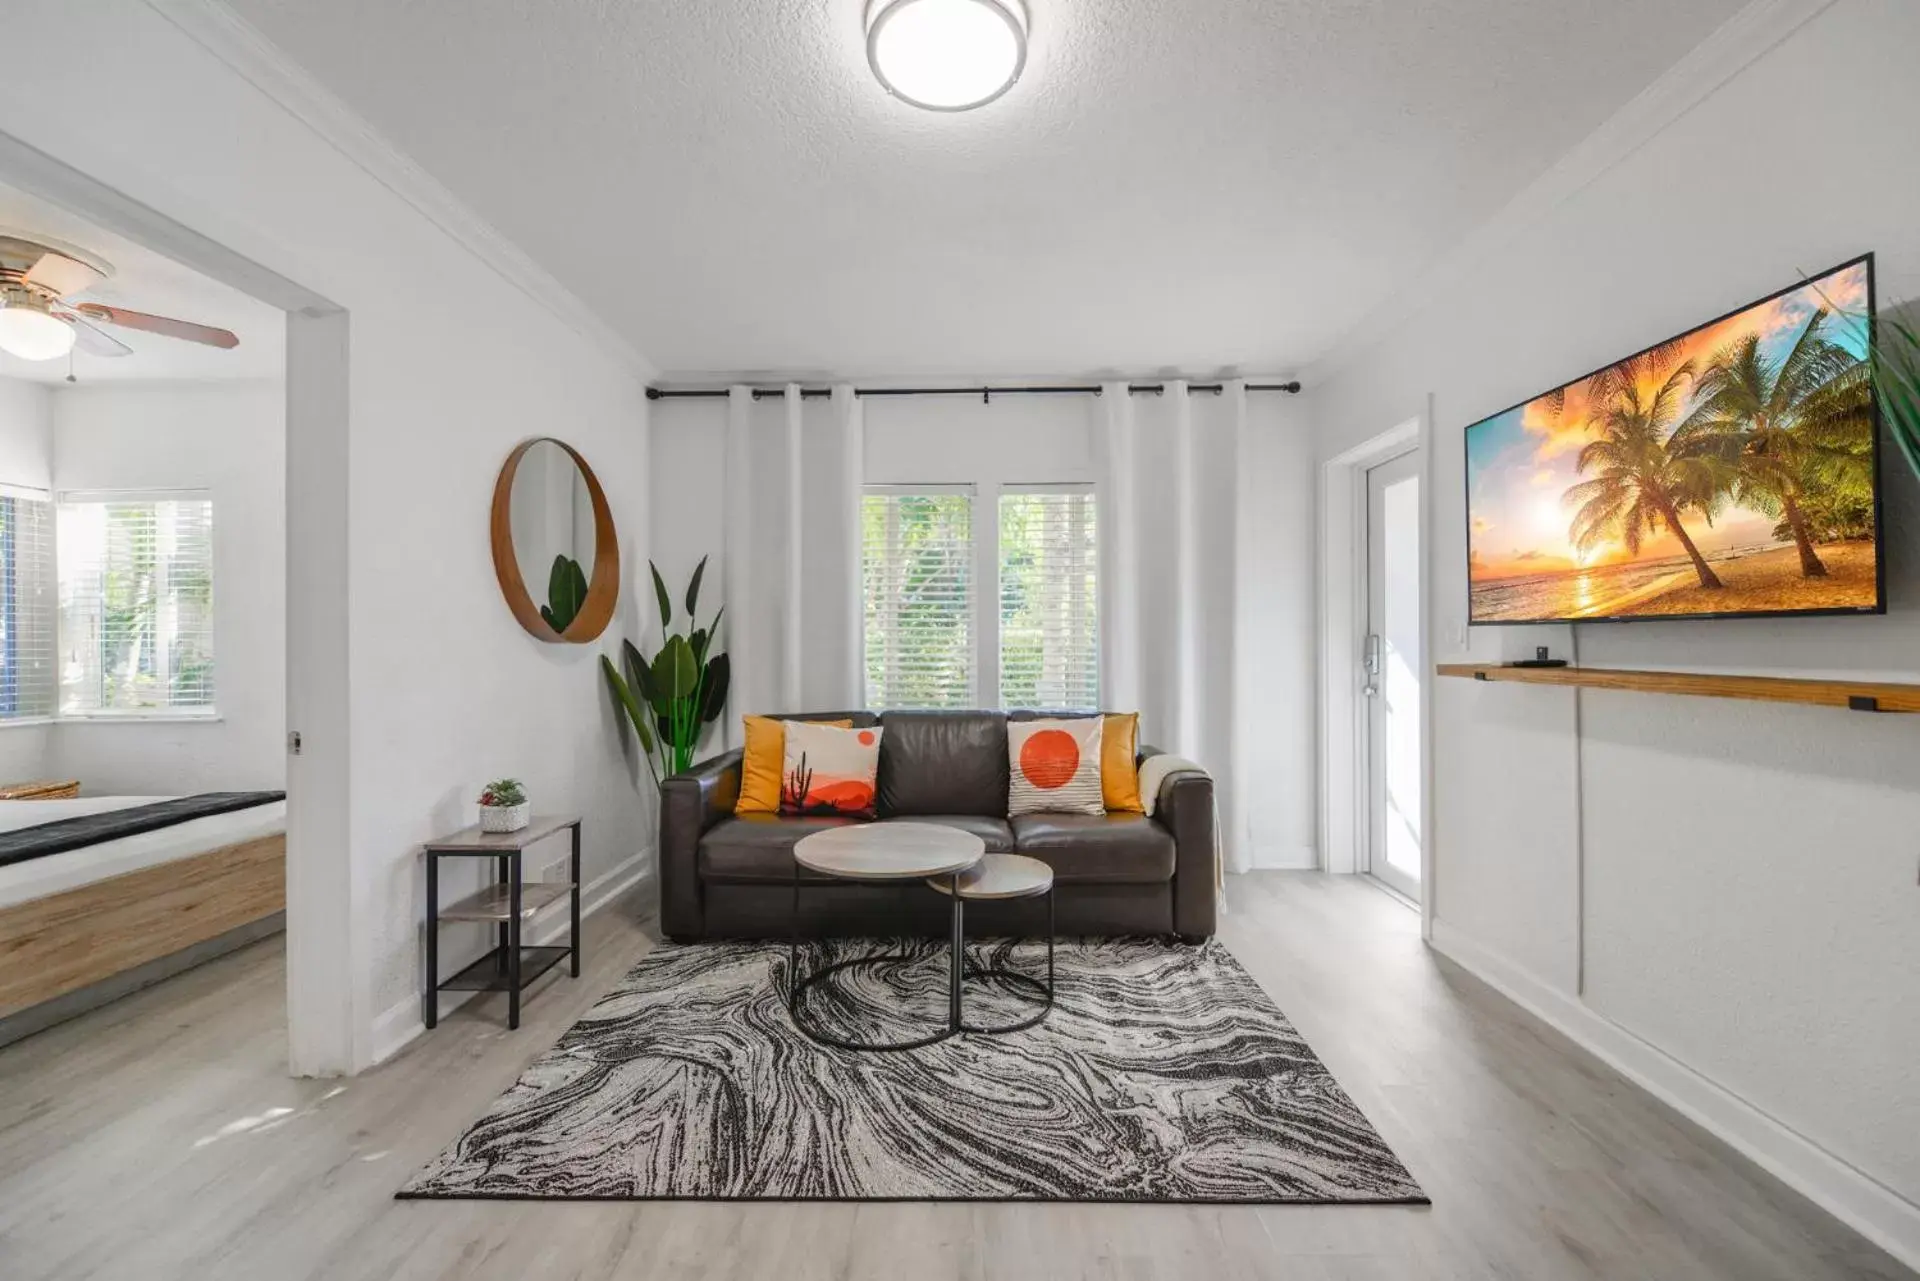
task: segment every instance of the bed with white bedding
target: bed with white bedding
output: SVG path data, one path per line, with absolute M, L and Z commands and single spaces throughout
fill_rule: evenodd
M 139 986 L 219 953 L 223 940 L 238 945 L 277 927 L 284 909 L 285 801 L 280 799 L 0 865 L 0 1043 Z M 102 796 L 57 800 L 0 801 L 0 840 L 16 840 L 26 829 L 158 805 L 181 797 Z
M 0 866 L 0 908 L 234 843 L 285 833 L 286 802 L 282 801 L 193 820 L 137 835 L 98 843 L 51 856 Z M 177 798 L 161 796 L 103 796 L 56 800 L 0 801 L 0 833 L 67 819 L 127 809 Z

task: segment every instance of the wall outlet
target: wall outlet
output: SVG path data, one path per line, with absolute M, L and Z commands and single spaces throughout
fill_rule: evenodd
M 552 861 L 542 867 L 539 879 L 546 882 L 566 882 L 570 876 L 570 857 L 563 857 Z

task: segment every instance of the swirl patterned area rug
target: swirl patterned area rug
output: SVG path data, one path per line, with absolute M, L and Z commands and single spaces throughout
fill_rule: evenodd
M 1225 947 L 1130 939 L 1061 943 L 1057 954 L 1057 1004 L 1045 1023 L 1010 1036 L 962 1035 L 914 1052 L 855 1053 L 819 1047 L 793 1029 L 785 1003 L 788 957 L 784 944 L 662 944 L 535 1063 L 477 1124 L 397 1193 L 402 1198 L 902 1200 L 1427 1204 L 1420 1187 L 1296 1031 Z M 839 1034 L 860 1040 L 908 1037 L 945 1022 L 945 945 L 913 943 L 900 964 L 836 974 L 837 987 L 811 990 L 809 1010 Z M 1032 1009 L 1013 989 L 976 976 L 967 981 L 967 1022 L 1013 1022 Z M 970 958 L 1043 976 L 1044 944 L 970 944 Z M 806 973 L 837 959 L 895 951 L 902 945 L 868 940 L 810 944 L 801 954 Z

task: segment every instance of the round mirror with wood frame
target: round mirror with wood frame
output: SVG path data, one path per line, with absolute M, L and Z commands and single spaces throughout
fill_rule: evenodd
M 499 586 L 514 617 L 528 633 L 545 642 L 583 644 L 598 639 L 612 619 L 619 599 L 620 561 L 616 530 L 603 489 L 588 462 L 567 443 L 547 436 L 521 441 L 503 463 L 493 494 L 490 524 L 491 550 Z M 527 579 L 530 572 L 549 576 L 548 606 L 533 600 Z M 558 547 L 550 569 L 544 554 Z M 580 562 L 591 557 L 591 571 L 583 571 Z

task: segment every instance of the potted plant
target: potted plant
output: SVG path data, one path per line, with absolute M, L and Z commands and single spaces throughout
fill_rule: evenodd
M 511 778 L 501 778 L 487 784 L 479 797 L 481 831 L 491 833 L 510 833 L 527 827 L 530 822 L 530 805 L 521 781 Z
M 716 650 L 723 607 L 704 628 L 698 625 L 696 614 L 698 596 L 707 560 L 703 557 L 693 574 L 684 597 L 687 619 L 684 633 L 672 633 L 672 601 L 657 568 L 650 564 L 663 635 L 661 649 L 649 660 L 630 641 L 622 643 L 622 664 L 617 666 L 608 655 L 600 659 L 608 685 L 636 735 L 655 781 L 690 768 L 709 726 L 723 714 L 730 682 L 729 656 Z

